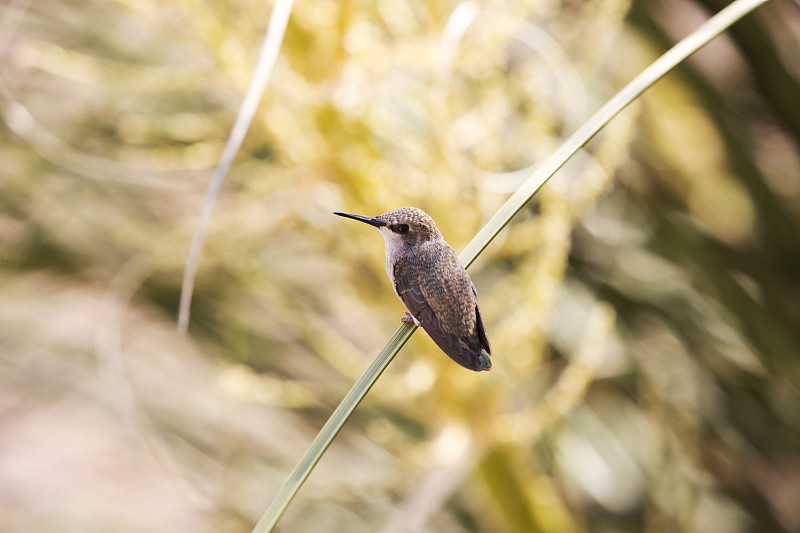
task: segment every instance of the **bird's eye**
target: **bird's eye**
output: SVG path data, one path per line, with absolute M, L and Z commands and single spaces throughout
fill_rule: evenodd
M 395 231 L 398 233 L 403 234 L 408 232 L 410 227 L 406 224 L 400 224 L 396 226 L 395 227 Z

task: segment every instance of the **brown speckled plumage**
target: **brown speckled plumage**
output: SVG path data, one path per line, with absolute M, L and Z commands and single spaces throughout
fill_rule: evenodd
M 413 318 L 448 356 L 461 365 L 476 371 L 491 370 L 490 353 L 491 349 L 479 311 L 475 287 L 459 260 L 456 253 L 444 240 L 431 217 L 413 206 L 394 210 L 376 217 L 367 217 L 342 213 L 335 214 L 363 221 L 377 227 L 383 235 L 386 243 L 387 272 L 392 280 L 397 294 Z

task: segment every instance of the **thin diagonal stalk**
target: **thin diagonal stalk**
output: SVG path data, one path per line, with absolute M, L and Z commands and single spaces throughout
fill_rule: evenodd
M 645 69 L 597 111 L 556 150 L 516 191 L 478 233 L 460 254 L 460 259 L 465 266 L 469 266 L 483 250 L 542 186 L 556 172 L 605 125 L 647 89 L 689 56 L 719 35 L 735 22 L 768 0 L 736 0 L 707 21 L 691 34 L 679 42 Z
M 196 271 L 201 250 L 211 213 L 220 189 L 239 150 L 255 114 L 262 95 L 268 82 L 281 46 L 291 11 L 293 0 L 276 0 L 274 4 L 256 68 L 225 147 L 207 188 L 185 266 L 179 306 L 178 331 L 183 333 L 187 332 Z
M 736 21 L 768 0 L 736 0 L 656 60 L 603 106 L 585 123 L 529 177 L 478 233 L 459 256 L 462 262 L 467 268 L 552 175 L 560 169 L 570 157 L 589 141 L 599 130 L 643 92 L 690 55 L 709 42 Z M 301 486 L 351 414 L 417 327 L 403 323 L 341 402 L 283 485 L 265 513 L 255 527 L 252 533 L 266 533 L 272 530 Z
M 286 480 L 271 504 L 253 530 L 260 533 L 271 531 L 292 499 L 349 417 L 418 326 L 408 323 L 403 323 L 397 330 L 350 390 L 320 431 L 303 457 Z

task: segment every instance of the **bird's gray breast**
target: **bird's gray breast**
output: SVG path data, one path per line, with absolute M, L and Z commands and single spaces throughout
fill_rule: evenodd
M 399 236 L 391 231 L 390 229 L 384 226 L 378 228 L 385 242 L 386 271 L 394 287 L 395 283 L 395 267 L 402 258 L 408 255 L 410 251 Z

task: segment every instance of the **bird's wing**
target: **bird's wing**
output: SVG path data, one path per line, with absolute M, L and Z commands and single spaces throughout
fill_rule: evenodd
M 442 327 L 441 322 L 426 298 L 424 288 L 425 280 L 419 279 L 414 279 L 410 276 L 402 274 L 408 270 L 399 268 L 395 264 L 395 290 L 406 308 L 420 323 L 431 338 L 449 357 L 462 366 L 475 371 L 488 370 L 492 367 L 488 357 L 472 350 L 453 333 L 447 331 Z M 480 315 L 476 314 L 480 325 L 478 334 L 481 339 L 481 345 L 488 346 Z
M 476 321 L 476 327 L 480 345 L 485 349 L 488 354 L 491 354 L 491 347 L 487 336 L 478 305 L 475 305 Z M 472 291 L 477 299 L 478 291 L 471 279 L 470 280 Z
M 478 305 L 476 303 L 475 307 L 476 319 L 476 324 L 477 332 L 480 344 L 487 353 L 487 354 L 491 354 L 491 346 L 487 336 Z

